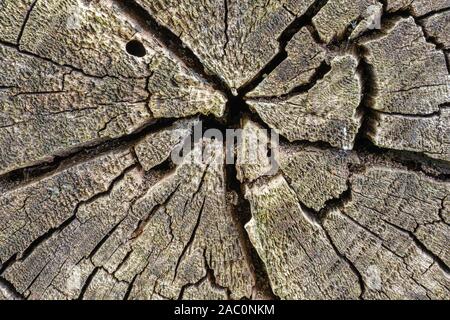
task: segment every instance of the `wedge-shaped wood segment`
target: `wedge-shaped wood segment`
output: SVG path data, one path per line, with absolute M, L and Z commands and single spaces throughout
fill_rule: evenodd
M 350 175 L 349 168 L 351 164 L 355 164 L 359 162 L 357 156 L 347 151 L 343 151 L 330 149 L 326 150 L 312 147 L 301 147 L 286 145 L 282 145 L 279 152 L 278 162 L 282 173 L 292 189 L 303 204 L 309 208 L 318 211 L 326 207 L 328 201 L 338 198 L 347 191 L 349 187 L 347 182 Z
M 16 169 L 50 160 L 55 156 L 70 153 L 83 146 L 95 144 L 110 138 L 117 138 L 135 131 L 159 117 L 180 117 L 200 113 L 221 116 L 224 110 L 225 98 L 188 69 L 153 38 L 151 34 L 142 32 L 129 22 L 108 2 L 94 2 L 81 6 L 77 0 L 61 1 L 50 0 L 33 3 L 21 26 L 9 25 L 8 33 L 0 34 L 0 67 L 2 71 L 0 78 L 0 174 Z M 16 1 L 1 6 L 0 21 L 24 10 L 25 1 Z M 134 56 L 135 52 L 129 48 L 130 42 L 144 50 L 144 57 Z M 21 34 L 19 41 L 11 41 L 11 35 Z
M 433 158 L 450 161 L 450 110 L 444 108 L 440 113 L 431 116 L 421 117 L 405 115 L 378 114 L 377 117 L 371 120 L 373 131 L 369 132 L 369 136 L 375 144 L 385 147 L 395 149 L 405 150 L 424 153 Z
M 226 202 L 227 194 L 225 187 L 224 162 L 224 149 L 222 143 L 203 140 L 175 171 L 147 190 L 133 206 L 133 215 L 145 218 L 131 235 L 134 239 L 130 243 L 116 247 L 110 247 L 118 244 L 113 241 L 104 242 L 106 253 L 117 249 L 117 254 L 126 258 L 114 274 L 120 280 L 134 283 L 129 298 L 183 298 L 184 292 L 191 297 L 196 292 L 203 297 L 213 296 L 223 298 L 229 297 L 236 299 L 251 296 L 254 282 L 250 265 L 248 264 L 240 234 L 233 220 L 232 205 Z M 123 228 L 119 227 L 116 234 L 128 233 L 128 222 L 124 221 Z M 202 285 L 207 292 L 199 291 L 196 285 Z M 204 160 L 199 162 L 203 154 Z M 110 239 L 116 238 L 114 233 Z
M 379 1 L 373 0 L 329 0 L 319 12 L 312 20 L 322 40 L 328 43 L 336 39 L 341 39 L 348 30 L 351 29 L 350 37 L 354 38 L 366 31 L 380 28 L 379 23 L 380 25 L 382 10 L 382 5 Z
M 450 132 L 448 124 L 449 118 L 446 105 L 450 100 L 450 79 L 443 52 L 436 49 L 435 45 L 427 42 L 420 27 L 416 25 L 413 18 L 398 20 L 384 35 L 370 40 L 364 43 L 368 51 L 368 62 L 372 65 L 377 93 L 373 108 L 381 112 L 375 112 L 371 124 L 373 129 L 369 133 L 369 137 L 379 146 L 395 149 L 423 152 L 435 158 L 450 160 L 449 151 Z
M 362 276 L 365 287 L 363 298 L 370 299 L 448 299 L 450 295 L 449 286 L 449 249 L 446 245 L 449 241 L 449 217 L 448 197 L 450 188 L 449 184 L 434 181 L 419 174 L 382 167 L 371 167 L 364 173 L 355 175 L 352 180 L 352 200 L 341 209 L 332 211 L 325 220 L 324 225 L 337 249 L 352 263 Z
M 85 76 L 83 73 L 66 68 L 27 54 L 23 54 L 11 47 L 0 46 L 0 65 L 3 71 L 0 82 L 9 88 L 0 91 L 0 174 L 19 168 L 51 160 L 53 156 L 72 152 L 78 148 L 130 133 L 151 121 L 152 117 L 146 106 L 147 93 L 145 79 L 122 79 L 111 77 L 98 78 Z
M 432 38 L 437 44 L 441 45 L 444 50 L 450 50 L 450 7 L 447 11 L 434 14 L 421 20 L 420 21 L 422 25 L 428 36 Z M 450 6 L 450 1 L 448 5 Z
M 375 87 L 378 93 L 373 108 L 377 110 L 390 113 L 413 114 L 429 114 L 439 111 L 440 105 L 450 101 L 450 80 L 443 52 L 436 49 L 435 45 L 427 42 L 421 29 L 412 18 L 397 20 L 390 29 L 383 35 L 362 43 L 368 50 L 368 61 L 373 68 L 375 80 Z
M 282 299 L 356 299 L 361 294 L 357 276 L 346 261 L 339 256 L 328 239 L 326 233 L 317 221 L 302 209 L 294 192 L 282 176 L 277 176 L 265 183 L 257 183 L 247 189 L 246 196 L 250 201 L 252 213 L 252 219 L 246 226 L 250 238 L 266 267 L 274 293 Z
M 306 28 L 302 28 L 287 45 L 286 50 L 288 54 L 287 58 L 275 68 L 275 70 L 265 77 L 261 84 L 247 95 L 249 97 L 254 97 L 263 96 L 261 97 L 280 96 L 292 92 L 295 88 L 309 84 L 312 80 L 317 71 L 326 58 L 327 52 L 322 46 L 315 42 L 314 38 Z
M 146 164 L 146 172 L 128 150 L 107 154 L 55 173 L 37 182 L 11 191 L 0 198 L 2 205 L 0 240 L 1 246 L 0 257 L 5 269 L 2 275 L 21 294 L 30 299 L 132 299 L 181 298 L 185 296 L 193 298 L 251 298 L 254 285 L 253 267 L 247 259 L 246 247 L 241 240 L 240 231 L 235 223 L 225 184 L 223 143 L 201 140 L 176 168 L 167 172 L 151 169 L 150 163 L 156 166 L 169 157 L 162 149 L 156 161 L 154 154 L 144 152 L 150 142 L 159 142 L 163 149 L 172 144 L 170 130 L 174 131 L 173 136 L 189 135 L 189 125 L 182 123 L 169 129 L 151 134 L 136 145 L 140 161 Z
M 269 126 L 291 141 L 303 140 L 327 142 L 333 146 L 345 149 L 352 149 L 355 137 L 360 125 L 360 117 L 357 110 L 361 101 L 361 82 L 356 70 L 358 62 L 353 56 L 347 55 L 333 59 L 331 66 L 331 71 L 322 79 L 318 81 L 314 87 L 305 93 L 299 94 L 287 100 L 269 102 L 265 101 L 250 100 L 249 104 Z
M 195 1 L 159 0 L 136 0 L 156 18 L 158 22 L 166 26 L 191 48 L 194 53 L 201 59 L 205 67 L 221 77 L 233 89 L 237 89 L 252 79 L 271 59 L 279 51 L 279 44 L 278 39 L 286 28 L 298 17 L 305 13 L 309 7 L 314 5 L 314 0 L 283 0 L 279 1 L 245 0 L 238 1 L 230 0 Z
M 240 145 L 237 145 L 237 159 L 236 163 L 237 175 L 238 180 L 242 182 L 247 181 L 253 181 L 261 177 L 268 175 L 273 175 L 277 170 L 277 164 L 273 161 L 271 162 L 268 156 L 269 151 L 272 145 L 269 137 L 268 130 L 263 129 L 261 126 L 248 118 L 244 118 L 242 121 L 242 133 Z

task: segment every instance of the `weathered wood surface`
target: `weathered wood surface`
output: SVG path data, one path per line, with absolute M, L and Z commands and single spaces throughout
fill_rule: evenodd
M 359 0 L 262 0 L 187 0 L 84 1 L 80 0 L 0 0 L 0 299 L 450 299 L 450 9 L 449 0 Z M 236 162 L 226 162 L 230 146 L 213 137 L 192 138 L 199 122 L 207 129 L 243 129 L 242 144 L 231 146 Z M 172 156 L 188 141 L 191 147 L 177 162 Z M 265 129 L 272 129 L 282 136 L 277 144 Z M 263 148 L 253 149 L 256 140 L 271 148 L 271 155 Z

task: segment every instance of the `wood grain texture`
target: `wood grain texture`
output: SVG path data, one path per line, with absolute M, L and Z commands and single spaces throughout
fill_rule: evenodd
M 0 300 L 35 299 L 133 300 L 166 299 L 450 299 L 450 153 L 449 0 L 369 0 L 251 0 L 121 1 L 47 0 L 0 0 Z M 231 130 L 240 129 L 232 141 L 225 139 Z

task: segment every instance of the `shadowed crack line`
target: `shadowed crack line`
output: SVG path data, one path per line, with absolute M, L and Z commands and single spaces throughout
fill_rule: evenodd
M 73 210 L 73 214 L 67 219 L 58 226 L 50 229 L 46 232 L 34 240 L 23 252 L 14 262 L 25 261 L 28 257 L 32 255 L 35 250 L 39 248 L 41 244 L 52 238 L 55 235 L 61 232 L 74 221 L 77 219 L 77 215 L 78 211 L 81 206 L 86 204 L 91 203 L 104 196 L 111 193 L 112 190 L 117 183 L 123 179 L 125 175 L 136 167 L 136 164 L 134 164 L 124 169 L 118 176 L 113 179 L 106 190 L 93 195 L 93 196 L 86 200 L 78 202 Z
M 171 126 L 179 119 L 173 118 L 160 118 L 162 119 L 151 120 L 143 125 L 132 133 L 121 137 L 112 139 L 108 138 L 103 138 L 87 145 L 74 147 L 63 154 L 53 156 L 53 160 L 48 162 L 43 162 L 34 166 L 17 169 L 0 176 L 0 179 L 9 181 L 13 186 L 10 190 L 25 186 L 49 175 L 59 172 L 80 162 L 86 161 L 102 154 L 117 150 L 128 148 L 132 148 L 149 134 L 156 132 Z
M 225 169 L 226 169 L 227 192 L 235 192 L 238 197 L 237 204 L 230 209 L 231 214 L 234 222 L 237 227 L 240 238 L 243 244 L 244 250 L 246 250 L 245 255 L 248 262 L 254 268 L 253 272 L 255 279 L 255 285 L 254 290 L 256 290 L 256 294 L 261 294 L 270 299 L 280 299 L 275 294 L 271 286 L 271 284 L 265 265 L 251 242 L 248 234 L 244 227 L 251 219 L 250 203 L 245 197 L 244 192 L 241 188 L 245 187 L 237 180 L 237 170 L 235 165 L 228 164 Z
M 21 29 L 17 38 L 17 45 L 20 45 L 20 42 L 22 38 L 24 32 L 27 24 L 29 20 L 31 13 L 33 10 L 37 2 L 37 0 L 34 0 L 30 6 L 28 10 L 23 23 L 21 27 Z
M 80 293 L 77 299 L 78 300 L 83 300 L 85 294 L 91 283 L 93 279 L 100 269 L 99 267 L 96 267 L 90 275 L 89 275 L 80 291 Z
M 279 49 L 277 54 L 246 84 L 238 89 L 238 96 L 242 97 L 254 89 L 264 80 L 265 76 L 269 74 L 277 68 L 288 56 L 286 49 L 289 42 L 300 29 L 312 24 L 312 18 L 327 4 L 328 0 L 316 0 L 304 13 L 293 20 L 283 31 L 278 39 L 279 45 Z
M 237 127 L 243 114 L 248 113 L 252 119 L 266 127 L 268 126 L 252 111 L 244 100 L 244 96 L 262 82 L 265 74 L 269 74 L 287 58 L 286 45 L 302 27 L 309 27 L 312 19 L 327 2 L 322 0 L 317 1 L 302 15 L 296 18 L 283 32 L 279 39 L 280 47 L 279 53 L 248 83 L 238 90 L 238 95 L 234 96 L 229 88 L 219 76 L 209 74 L 205 69 L 199 58 L 174 34 L 167 28 L 162 26 L 143 8 L 134 1 L 126 1 L 113 0 L 122 10 L 125 14 L 145 29 L 150 32 L 186 65 L 212 85 L 216 89 L 222 91 L 228 97 L 227 108 L 227 117 L 222 125 L 207 116 L 206 120 L 211 128 L 219 126 L 223 129 L 227 127 Z M 171 125 L 177 119 L 164 119 L 145 125 L 134 133 L 121 138 L 108 140 L 92 147 L 79 147 L 83 150 L 60 157 L 56 157 L 45 169 L 42 165 L 34 167 L 39 171 L 43 168 L 44 174 L 58 170 L 65 166 L 66 161 L 73 162 L 93 155 L 120 147 L 131 146 L 147 134 Z M 243 226 L 250 220 L 250 212 L 248 202 L 243 195 L 242 186 L 236 179 L 236 168 L 232 165 L 227 165 L 227 183 L 232 185 L 228 188 L 237 192 L 242 212 L 233 212 L 234 217 L 238 222 L 241 234 L 250 251 L 250 255 L 257 272 L 261 272 L 260 281 L 270 283 L 263 263 L 252 246 Z M 358 134 L 355 147 L 356 151 L 369 149 L 378 154 L 384 153 L 388 150 L 374 147 L 372 143 L 364 138 L 361 132 L 367 129 L 369 125 L 367 119 L 370 113 L 371 99 L 374 95 L 371 91 L 373 80 L 370 69 L 363 57 L 359 67 L 363 79 L 363 93 L 364 97 L 359 109 L 366 116 Z M 349 189 L 338 199 L 334 199 L 326 204 L 327 210 L 340 204 L 347 198 Z M 31 168 L 23 168 L 7 174 L 12 177 L 16 175 L 25 177 Z M 294 94 L 306 91 L 315 84 L 313 83 L 295 88 L 290 94 Z M 125 296 L 127 300 L 137 276 L 134 276 Z M 82 297 L 97 269 L 96 269 L 85 284 L 85 288 L 79 296 Z M 55 64 L 53 61 L 30 53 L 25 53 L 39 58 Z M 361 275 L 357 273 L 363 293 L 364 288 Z M 19 50 L 17 46 L 1 43 Z M 225 20 L 228 13 L 226 7 Z M 320 71 L 316 77 L 320 78 Z M 330 147 L 324 144 L 325 149 Z M 320 68 L 325 70 L 325 65 Z M 22 32 L 26 25 L 22 27 Z M 77 71 L 84 72 L 74 68 Z
M 111 0 L 111 2 L 120 8 L 121 12 L 132 22 L 136 24 L 143 30 L 147 31 L 153 36 L 192 71 L 212 85 L 213 88 L 222 92 L 227 96 L 232 96 L 231 91 L 222 78 L 205 69 L 205 68 L 201 61 L 188 46 L 183 43 L 182 40 L 169 29 L 161 24 L 144 8 L 134 0 L 123 1 L 117 0 Z
M 5 279 L 0 277 L 0 292 L 2 291 L 6 291 L 7 295 L 11 296 L 7 298 L 9 298 L 15 300 L 25 300 L 25 297 L 17 291 L 13 285 L 8 281 Z

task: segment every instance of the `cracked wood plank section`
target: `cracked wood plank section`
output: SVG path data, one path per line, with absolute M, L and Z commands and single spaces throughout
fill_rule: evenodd
M 335 147 L 346 149 L 352 149 L 356 135 L 360 125 L 360 117 L 357 111 L 361 101 L 361 82 L 356 69 L 358 62 L 353 56 L 346 55 L 334 59 L 331 63 L 331 70 L 323 79 L 318 81 L 315 86 L 305 93 L 297 95 L 285 101 L 248 101 L 249 105 L 258 113 L 262 120 L 290 141 L 306 140 L 313 141 L 324 141 Z
M 267 269 L 273 291 L 279 297 L 285 299 L 356 299 L 360 294 L 358 279 L 350 267 L 334 250 L 321 226 L 302 209 L 294 192 L 282 176 L 277 176 L 266 183 L 256 184 L 246 189 L 246 198 L 250 201 L 252 212 L 252 220 L 246 225 L 251 241 L 256 248 Z
M 146 104 L 147 95 L 145 79 L 135 79 L 127 80 L 109 77 L 99 78 L 87 77 L 79 72 L 55 65 L 35 57 L 25 55 L 10 47 L 0 46 L 0 66 L 5 70 L 0 77 L 0 82 L 11 88 L 0 91 L 0 155 L 0 174 L 16 169 L 37 164 L 44 161 L 50 161 L 54 156 L 61 155 L 82 147 L 131 133 L 152 120 L 152 116 L 147 109 Z
M 17 44 L 25 22 L 30 9 L 35 0 L 20 0 L 16 1 L 3 1 L 0 5 L 0 17 L 3 17 L 0 21 L 0 28 L 2 31 L 1 39 L 12 43 Z
M 420 26 L 416 25 L 414 18 L 402 18 L 396 20 L 393 25 L 381 35 L 362 43 L 368 52 L 367 60 L 373 70 L 376 92 L 374 103 L 370 107 L 376 110 L 370 122 L 371 127 L 367 134 L 375 144 L 387 148 L 422 152 L 432 157 L 449 161 L 449 141 L 450 133 L 448 123 L 448 111 L 445 106 L 450 100 L 450 78 L 446 65 L 444 53 L 436 49 L 435 45 L 427 42 Z
M 353 176 L 351 180 L 352 200 L 346 210 L 353 218 L 379 231 L 382 237 L 391 241 L 392 247 L 397 254 L 402 254 L 404 248 L 398 247 L 395 238 L 384 237 L 382 228 L 391 229 L 390 224 L 410 233 L 415 233 L 420 226 L 431 226 L 435 223 L 447 224 L 449 211 L 442 207 L 444 200 L 448 197 L 450 190 L 450 184 L 437 182 L 418 174 L 405 171 L 379 167 L 369 168 L 364 174 Z M 435 228 L 424 243 L 426 247 L 429 240 L 431 245 L 435 238 L 447 239 L 442 244 L 448 241 L 449 233 L 447 228 Z M 435 254 L 448 264 L 450 252 L 448 246 L 442 245 L 442 251 Z
M 348 188 L 348 180 L 350 176 L 350 165 L 359 163 L 358 158 L 353 154 L 347 151 L 337 150 L 325 150 L 313 147 L 306 147 L 282 145 L 279 154 L 278 160 L 281 171 L 300 201 L 309 208 L 318 211 L 326 207 L 327 202 L 340 197 Z
M 393 12 L 401 10 L 410 10 L 414 16 L 422 16 L 427 14 L 445 9 L 450 8 L 450 0 L 387 0 L 387 11 Z
M 182 294 L 192 294 L 192 290 L 184 291 L 207 276 L 215 281 L 211 284 L 214 292 L 222 292 L 224 296 L 236 299 L 251 297 L 254 284 L 252 267 L 246 257 L 245 250 L 230 212 L 234 208 L 226 202 L 227 196 L 225 186 L 224 159 L 224 150 L 221 143 L 206 140 L 202 140 L 194 148 L 175 172 L 152 187 L 136 203 L 133 208 L 134 214 L 138 216 L 149 215 L 134 233 L 134 238 L 128 249 L 129 254 L 124 262 L 115 273 L 118 279 L 133 283 L 129 299 L 172 299 L 183 298 Z M 208 160 L 199 161 L 202 154 Z
M 450 110 L 444 108 L 441 112 L 430 117 L 413 117 L 405 115 L 398 115 L 379 113 L 371 121 L 371 125 L 373 129 L 369 132 L 369 136 L 376 145 L 388 148 L 395 149 L 422 152 L 433 158 L 450 161 Z
M 309 7 L 314 4 L 314 0 L 284 0 L 280 1 L 252 0 L 233 1 L 227 0 L 200 1 L 192 0 L 186 1 L 162 0 L 155 1 L 143 0 L 137 1 L 153 15 L 157 21 L 167 27 L 192 49 L 191 50 L 199 57 L 207 69 L 221 77 L 228 85 L 232 89 L 236 90 L 251 80 L 277 53 L 279 49 L 278 38 L 294 19 L 304 14 Z
M 353 263 L 363 277 L 365 288 L 363 299 L 448 299 L 450 282 L 448 263 L 449 253 L 447 244 L 449 240 L 448 219 L 449 210 L 441 207 L 443 199 L 448 197 L 450 184 L 437 182 L 410 172 L 379 167 L 371 167 L 366 172 L 354 176 L 352 180 L 352 199 L 342 208 L 331 211 L 324 221 L 324 225 L 336 247 Z M 424 233 L 424 228 L 431 232 Z
M 342 38 L 349 28 L 353 31 L 349 35 L 353 38 L 366 31 L 376 28 L 377 17 L 381 17 L 382 5 L 379 1 L 373 0 L 329 0 L 319 12 L 312 20 L 313 24 L 317 30 L 321 39 L 327 43 L 329 43 L 333 40 Z
M 442 104 L 450 102 L 450 80 L 443 52 L 436 49 L 435 45 L 427 42 L 421 28 L 415 22 L 413 18 L 403 18 L 396 21 L 390 29 L 386 30 L 384 35 L 361 43 L 368 51 L 367 59 L 373 70 L 377 95 L 373 108 L 382 112 L 420 115 L 425 115 L 437 112 Z
M 353 263 L 362 276 L 365 290 L 362 296 L 365 299 L 448 299 L 449 293 L 449 276 L 428 256 L 408 239 L 403 240 L 409 245 L 409 252 L 403 256 L 399 255 L 384 244 L 384 240 L 380 238 L 375 234 L 339 211 L 332 211 L 324 224 L 337 248 Z M 400 232 L 392 231 L 392 237 L 404 236 Z
M 427 35 L 432 38 L 446 50 L 450 50 L 450 1 L 449 4 L 449 9 L 446 11 L 434 14 L 419 21 L 426 32 Z
M 107 191 L 111 183 L 129 166 L 135 161 L 128 151 L 122 151 L 108 154 L 62 170 L 40 180 L 2 194 L 0 198 L 1 207 L 0 221 L 1 229 L 0 240 L 2 244 L 0 248 L 0 261 L 4 263 L 15 255 L 21 256 L 31 244 L 49 232 L 57 231 L 59 226 L 72 217 L 80 202 L 86 201 L 97 194 Z

